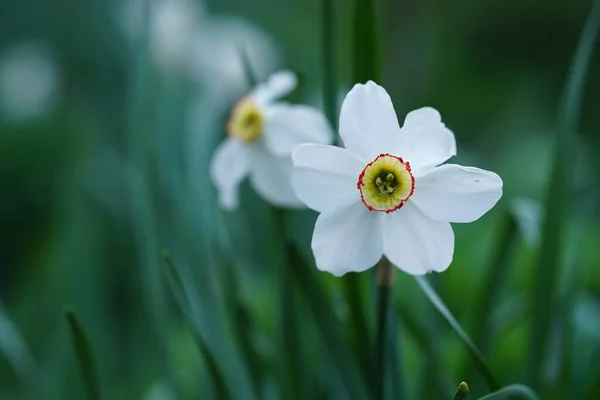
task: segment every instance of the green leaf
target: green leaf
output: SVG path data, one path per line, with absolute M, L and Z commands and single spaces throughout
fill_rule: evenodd
M 71 307 L 67 307 L 65 311 L 68 325 L 70 330 L 73 346 L 77 356 L 80 371 L 88 397 L 90 400 L 98 400 L 102 399 L 100 391 L 100 386 L 98 382 L 93 362 L 91 351 L 91 346 L 83 328 L 76 315 Z
M 496 390 L 500 388 L 498 380 L 486 363 L 482 354 L 459 324 L 446 306 L 424 276 L 415 276 L 415 280 L 423 292 L 437 310 L 447 321 L 468 350 L 476 364 L 478 369 L 484 378 L 491 390 Z
M 355 0 L 354 25 L 354 40 L 353 44 L 354 54 L 354 70 L 353 79 L 355 83 L 364 83 L 369 80 L 379 81 L 379 57 L 378 50 L 379 43 L 377 31 L 377 19 L 373 0 Z
M 242 45 L 239 45 L 239 51 L 240 59 L 243 67 L 244 73 L 249 90 L 258 84 L 258 79 L 255 73 L 249 58 L 246 48 Z
M 353 56 L 353 83 L 363 83 L 369 80 L 378 81 L 379 77 L 378 41 L 376 30 L 377 25 L 373 0 L 355 0 L 355 5 L 353 17 L 354 32 L 352 47 L 354 51 Z M 367 321 L 364 308 L 365 300 L 365 291 L 361 281 L 368 275 L 348 274 L 342 278 L 346 302 L 350 310 L 350 327 L 352 334 L 352 344 L 357 357 L 366 377 L 371 375 L 370 368 L 371 362 L 369 345 L 370 341 Z
M 231 262 L 223 250 L 219 248 L 218 255 L 218 263 L 223 272 L 222 279 L 226 293 L 230 293 L 225 298 L 227 312 L 233 316 L 232 330 L 235 338 L 239 346 L 241 354 L 248 369 L 251 377 L 254 391 L 257 398 L 261 398 L 261 386 L 265 371 L 265 365 L 264 361 L 254 347 L 250 338 L 256 327 L 253 323 L 247 308 L 239 294 L 238 276 Z
M 175 264 L 167 250 L 162 250 L 162 256 L 165 261 L 166 270 L 166 274 L 171 286 L 174 295 L 181 310 L 190 326 L 193 337 L 204 359 L 213 383 L 216 394 L 219 399 L 227 399 L 231 398 L 224 376 L 214 355 L 210 348 L 207 344 L 198 325 L 199 323 L 195 315 L 193 308 L 190 304 L 189 296 L 187 292 L 185 281 L 179 269 Z
M 273 270 L 277 277 L 276 281 L 279 286 L 279 316 L 279 336 L 280 352 L 279 356 L 281 379 L 281 398 L 306 398 L 303 382 L 305 372 L 302 366 L 302 351 L 300 347 L 301 343 L 299 339 L 294 297 L 294 288 L 291 274 L 289 247 L 286 237 L 285 212 L 282 208 L 271 207 L 271 214 L 273 219 L 271 235 L 272 263 Z
M 2 303 L 0 301 L 0 350 L 9 362 L 15 372 L 24 384 L 28 384 L 36 374 L 37 367 L 32 354 L 30 350 L 6 312 Z
M 335 31 L 336 23 L 334 11 L 334 0 L 322 0 L 322 33 L 323 83 L 323 102 L 325 113 L 332 127 L 336 130 L 337 124 L 337 89 L 338 85 L 336 65 L 335 62 L 336 58 Z
M 563 249 L 563 236 L 565 232 L 569 206 L 571 201 L 570 196 L 572 192 L 570 185 L 574 173 L 576 138 L 584 86 L 594 44 L 600 24 L 600 0 L 595 0 L 580 38 L 578 48 L 574 56 L 570 73 L 558 114 L 557 135 L 553 165 L 546 199 L 546 211 L 542 236 L 542 243 L 537 270 L 534 274 L 536 278 L 533 294 L 533 327 L 530 340 L 529 371 L 533 376 L 534 387 L 538 387 L 548 346 L 549 334 L 552 330 L 555 295 L 559 273 L 559 266 Z
M 482 282 L 481 288 L 477 297 L 479 299 L 475 305 L 476 310 L 473 327 L 474 338 L 480 349 L 485 352 L 492 334 L 491 329 L 491 318 L 496 305 L 497 300 L 506 282 L 508 273 L 510 272 L 509 260 L 512 254 L 518 238 L 518 233 L 516 221 L 508 212 L 503 218 L 500 236 L 494 249 L 491 261 Z
M 516 385 L 510 385 L 492 393 L 478 399 L 479 400 L 537 400 L 539 399 L 536 393 L 530 388 L 524 385 L 514 384 Z
M 327 350 L 327 358 L 334 362 L 345 388 L 345 394 L 336 393 L 336 397 L 356 399 L 364 399 L 368 397 L 366 390 L 365 381 L 359 371 L 356 362 L 348 351 L 348 347 L 341 332 L 341 327 L 337 318 L 330 306 L 331 300 L 314 276 L 315 267 L 303 261 L 301 255 L 295 247 L 291 246 L 289 250 L 290 258 L 290 268 L 303 298 L 307 303 L 318 327 L 318 331 Z
M 369 346 L 370 340 L 367 321 L 364 307 L 365 297 L 365 291 L 362 285 L 360 274 L 347 274 L 341 278 L 346 302 L 350 311 L 349 316 L 349 323 L 352 332 L 351 339 L 351 343 L 360 365 L 362 366 L 365 378 L 370 376 L 370 350 Z
M 470 390 L 466 382 L 462 382 L 459 386 L 456 393 L 454 397 L 454 400 L 467 400 L 469 397 Z
M 444 376 L 443 367 L 441 361 L 441 357 L 436 350 L 435 341 L 431 333 L 424 325 L 420 318 L 415 315 L 414 305 L 407 299 L 402 296 L 398 296 L 395 300 L 395 309 L 403 326 L 420 350 L 426 357 L 428 362 L 432 363 L 435 374 L 433 378 L 433 383 L 439 391 L 440 394 L 447 393 L 451 391 L 454 384 L 447 376 Z

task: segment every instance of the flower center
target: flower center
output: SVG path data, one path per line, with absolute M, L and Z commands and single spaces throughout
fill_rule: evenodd
M 262 133 L 264 116 L 256 105 L 250 98 L 246 97 L 241 99 L 233 109 L 227 124 L 227 132 L 232 137 L 244 141 L 253 141 L 259 138 Z
M 402 207 L 414 192 L 415 180 L 411 171 L 410 163 L 399 157 L 388 154 L 381 154 L 365 167 L 359 176 L 357 186 L 361 194 L 362 201 L 369 210 L 389 213 L 397 210 Z

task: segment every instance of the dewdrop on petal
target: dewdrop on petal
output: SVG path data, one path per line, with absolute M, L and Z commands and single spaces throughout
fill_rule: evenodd
M 304 207 L 303 203 L 295 194 L 292 187 L 292 163 L 290 155 L 293 148 L 300 143 L 330 143 L 332 139 L 332 132 L 324 115 L 316 108 L 304 105 L 294 105 L 277 100 L 293 91 L 297 84 L 297 77 L 289 71 L 280 71 L 269 78 L 266 82 L 258 84 L 252 91 L 238 101 L 231 111 L 226 127 L 227 138 L 216 150 L 212 160 L 210 170 L 211 178 L 219 194 L 219 203 L 224 209 L 233 210 L 238 206 L 238 186 L 245 177 L 249 176 L 252 186 L 261 196 L 274 205 L 282 207 Z
M 338 276 L 351 272 L 359 272 L 372 268 L 384 255 L 393 264 L 409 274 L 420 275 L 434 271 L 440 272 L 448 268 L 453 258 L 454 236 L 450 222 L 473 222 L 492 208 L 502 195 L 502 179 L 494 173 L 476 168 L 443 163 L 457 153 L 454 135 L 442 122 L 440 114 L 433 108 L 422 108 L 407 114 L 403 128 L 399 126 L 391 100 L 385 89 L 370 81 L 365 84 L 357 84 L 347 95 L 342 105 L 340 119 L 340 133 L 346 148 L 313 144 L 300 145 L 293 150 L 294 173 L 293 180 L 296 194 L 310 208 L 320 213 L 313 233 L 312 248 L 318 268 Z

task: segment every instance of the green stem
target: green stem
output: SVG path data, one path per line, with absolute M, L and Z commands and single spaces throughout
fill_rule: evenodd
M 459 338 L 467 348 L 490 389 L 495 391 L 501 388 L 498 380 L 492 372 L 485 361 L 482 354 L 469 337 L 440 298 L 424 276 L 415 276 L 415 280 L 425 295 L 438 311 L 443 316 L 453 329 Z
M 555 291 L 559 274 L 563 238 L 566 228 L 570 201 L 571 185 L 565 186 L 565 182 L 570 182 L 574 171 L 576 144 L 576 136 L 583 95 L 583 90 L 597 33 L 600 26 L 600 0 L 595 0 L 582 33 L 573 60 L 558 115 L 557 139 L 547 199 L 542 241 L 536 276 L 533 301 L 533 326 L 531 332 L 529 362 L 528 368 L 534 387 L 540 387 L 541 372 L 545 361 L 551 327 L 554 320 L 555 304 Z
M 83 380 L 87 395 L 89 400 L 101 400 L 102 397 L 94 365 L 90 343 L 88 338 L 79 320 L 71 307 L 67 307 L 65 311 L 67 321 L 70 330 L 72 342 L 77 356 L 79 369 Z
M 323 43 L 322 47 L 323 55 L 323 100 L 325 113 L 332 127 L 336 130 L 337 124 L 337 106 L 336 102 L 337 90 L 337 84 L 335 72 L 335 53 L 334 38 L 335 25 L 333 0 L 322 0 L 323 9 L 322 10 L 322 37 Z
M 280 358 L 282 362 L 282 377 L 281 398 L 290 399 L 298 399 L 303 397 L 301 353 L 297 332 L 294 301 L 294 291 L 293 282 L 291 278 L 289 249 L 286 237 L 285 219 L 284 210 L 273 207 L 275 241 L 279 242 L 279 246 L 274 247 L 281 249 L 280 257 L 276 257 L 275 267 L 277 271 L 279 282 L 279 301 L 280 341 L 281 351 Z
M 476 310 L 473 336 L 481 351 L 485 354 L 491 334 L 491 318 L 496 301 L 505 282 L 507 274 L 509 271 L 508 260 L 511 254 L 511 251 L 517 242 L 518 234 L 516 222 L 512 216 L 507 214 L 505 217 L 501 237 L 495 250 L 486 276 L 476 304 Z
M 312 315 L 318 328 L 317 331 L 327 353 L 327 358 L 335 364 L 335 369 L 339 374 L 346 393 L 337 393 L 341 398 L 358 399 L 368 398 L 364 379 L 360 372 L 355 359 L 347 350 L 341 323 L 331 307 L 323 307 L 324 304 L 331 304 L 331 300 L 327 292 L 313 273 L 316 269 L 315 264 L 308 263 L 296 247 L 290 246 L 289 251 L 291 272 Z
M 496 391 L 478 399 L 479 400 L 516 400 L 520 399 L 523 400 L 538 400 L 539 398 L 535 392 L 530 388 L 526 386 L 518 384 L 514 384 L 503 388 Z
M 394 268 L 388 260 L 384 257 L 379 263 L 377 272 L 378 294 L 377 317 L 377 332 L 376 336 L 374 357 L 375 361 L 374 378 L 375 398 L 380 400 L 385 397 L 386 369 L 385 370 L 386 361 L 387 325 L 389 310 L 389 302 L 390 294 L 394 279 Z

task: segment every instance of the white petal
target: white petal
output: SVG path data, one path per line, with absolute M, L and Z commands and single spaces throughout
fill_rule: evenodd
M 332 131 L 326 118 L 322 112 L 313 107 L 302 105 L 291 105 L 283 103 L 278 103 L 267 107 L 265 113 L 264 139 L 267 146 L 272 153 L 278 156 L 288 156 L 294 147 L 302 143 L 312 143 L 327 144 L 331 143 L 333 136 Z
M 459 165 L 447 164 L 432 169 L 423 174 L 415 176 L 415 191 L 410 201 L 415 203 L 428 217 L 441 221 L 465 223 L 475 221 L 492 208 L 502 196 L 503 181 L 496 173 L 472 167 L 464 167 Z
M 364 84 L 356 84 L 346 97 L 341 107 L 340 120 L 340 134 L 347 149 L 359 155 L 366 162 L 370 162 L 381 153 L 392 153 L 398 150 L 400 129 L 391 99 L 385 89 L 371 81 Z
M 238 192 L 237 188 L 240 182 L 245 178 L 249 171 L 248 164 L 248 155 L 243 143 L 234 139 L 228 138 L 217 148 L 211 162 L 210 169 L 210 173 L 211 179 L 218 191 L 220 205 L 225 209 L 232 210 L 238 207 Z
M 399 210 L 383 216 L 382 221 L 384 249 L 384 253 L 389 260 L 400 269 L 412 275 L 420 275 L 433 271 L 441 272 L 448 268 L 452 261 L 454 248 L 454 235 L 450 224 L 446 222 L 435 221 L 427 217 L 414 205 L 409 201 Z
M 400 140 L 400 156 L 411 163 L 413 171 L 424 170 L 439 165 L 456 154 L 456 143 L 454 135 L 442 122 L 440 113 L 432 107 L 425 107 L 420 109 L 412 111 L 406 116 L 404 124 L 401 131 Z
M 312 240 L 312 248 L 318 269 L 329 272 L 336 276 L 341 276 L 348 272 L 360 272 L 368 269 L 375 265 L 381 258 L 383 250 L 383 244 L 381 235 L 380 220 L 376 212 L 370 211 L 359 201 L 350 203 L 319 215 L 316 222 Z
M 295 148 L 292 154 L 292 159 L 294 164 L 293 183 L 296 194 L 309 208 L 319 212 L 324 212 L 348 201 L 360 201 L 360 193 L 357 187 L 358 178 L 365 164 L 353 156 L 350 152 L 345 149 L 333 146 L 310 144 L 303 144 Z
M 281 158 L 271 155 L 264 147 L 257 143 L 249 147 L 250 167 L 250 177 L 252 186 L 261 196 L 274 205 L 282 207 L 302 208 L 304 205 L 300 199 L 295 195 L 292 185 L 292 162 L 290 157 L 285 157 Z
M 297 85 L 298 81 L 296 76 L 293 72 L 286 70 L 277 72 L 270 76 L 267 81 L 259 84 L 253 89 L 250 95 L 259 106 L 264 106 L 273 101 L 282 97 L 283 97 L 293 91 Z

